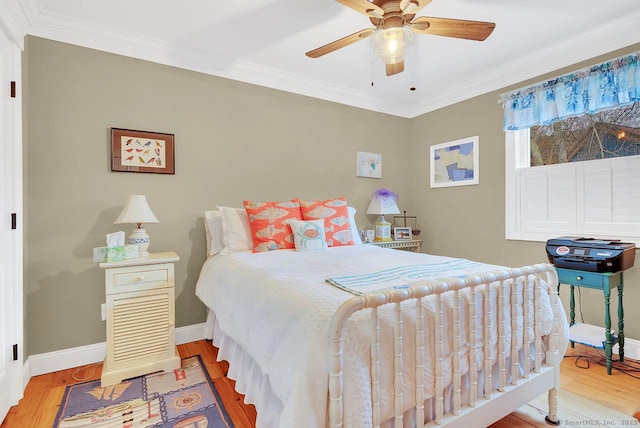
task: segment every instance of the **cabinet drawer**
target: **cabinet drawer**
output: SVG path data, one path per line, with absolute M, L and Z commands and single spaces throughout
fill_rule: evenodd
M 557 269 L 559 278 L 559 283 L 589 288 L 602 289 L 608 284 L 611 289 L 617 286 L 621 283 L 621 277 L 620 273 L 601 273 L 580 271 L 565 269 Z
M 174 265 L 171 263 L 154 265 L 126 267 L 107 269 L 105 273 L 106 289 L 106 294 L 121 293 L 125 292 L 149 290 L 154 288 L 171 287 L 174 285 Z

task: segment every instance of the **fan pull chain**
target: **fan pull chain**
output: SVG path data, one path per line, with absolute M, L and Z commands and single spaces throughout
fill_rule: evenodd
M 409 89 L 411 92 L 416 91 L 415 82 L 415 75 L 417 66 L 416 45 L 418 43 L 414 43 L 411 47 L 412 54 L 411 57 L 413 64 L 410 71 L 411 75 L 411 85 Z
M 371 45 L 370 54 L 371 75 L 371 87 L 375 86 L 374 85 L 374 60 L 373 45 Z

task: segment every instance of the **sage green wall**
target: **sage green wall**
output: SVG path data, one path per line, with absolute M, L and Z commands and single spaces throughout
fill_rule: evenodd
M 428 113 L 412 120 L 410 124 L 410 146 L 413 177 L 410 184 L 410 191 L 423 231 L 423 252 L 462 257 L 501 265 L 518 266 L 547 261 L 544 242 L 514 241 L 505 239 L 505 140 L 502 128 L 503 110 L 497 102 L 500 93 L 564 74 L 626 54 L 640 49 L 640 44 L 547 74 L 531 80 Z M 429 146 L 475 135 L 479 135 L 480 171 L 480 185 L 430 189 L 429 184 Z M 640 261 L 637 256 L 635 266 L 625 273 L 625 335 L 640 341 L 640 312 L 634 309 L 640 302 Z M 594 290 L 581 290 L 583 322 L 604 326 L 604 309 L 602 293 Z M 568 309 L 568 286 L 561 290 L 562 299 Z M 612 313 L 617 314 L 617 301 L 612 304 Z
M 152 252 L 175 250 L 182 258 L 176 265 L 176 327 L 204 322 L 205 309 L 193 292 L 205 254 L 203 211 L 219 205 L 242 206 L 242 199 L 279 200 L 295 197 L 324 198 L 346 195 L 350 203 L 359 210 L 357 221 L 363 228 L 375 219 L 364 215 L 372 192 L 381 185 L 391 187 L 401 195 L 400 208 L 411 209 L 408 204 L 403 207 L 403 195 L 408 195 L 412 173 L 406 165 L 413 155 L 408 149 L 409 120 L 247 84 L 29 36 L 24 53 L 24 148 L 25 228 L 25 339 L 27 356 L 105 341 L 105 325 L 100 319 L 100 304 L 105 301 L 103 271 L 91 260 L 93 247 L 104 245 L 106 234 L 123 228 L 113 224 L 129 194 L 145 194 L 160 223 L 148 225 Z M 176 175 L 110 172 L 109 127 L 174 133 L 176 145 Z M 379 180 L 355 177 L 355 152 L 361 150 L 383 154 L 383 178 Z
M 177 251 L 182 258 L 176 265 L 176 319 L 178 327 L 204 322 L 205 310 L 193 292 L 205 252 L 202 212 L 218 205 L 241 206 L 242 199 L 326 198 L 344 194 L 359 211 L 357 219 L 361 227 L 368 227 L 373 219 L 364 215 L 372 191 L 386 185 L 400 193 L 400 208 L 418 215 L 424 241 L 423 251 L 513 266 L 546 261 L 543 242 L 506 241 L 504 203 L 504 138 L 498 94 L 525 83 L 484 95 L 408 120 L 279 91 L 28 36 L 23 61 L 25 248 L 25 356 L 105 341 L 104 323 L 100 319 L 100 304 L 105 301 L 103 273 L 91 259 L 91 248 L 102 245 L 106 234 L 123 228 L 112 224 L 129 194 L 145 193 L 160 223 L 146 226 L 152 238 L 151 251 Z M 172 133 L 176 136 L 176 175 L 111 173 L 109 163 L 109 127 L 116 127 Z M 428 146 L 472 135 L 480 136 L 480 185 L 429 189 Z M 640 262 L 626 274 L 626 335 L 640 340 L 640 314 L 632 310 L 640 298 Z M 355 153 L 359 149 L 383 154 L 383 180 L 355 178 Z M 586 289 L 582 299 L 585 322 L 602 325 L 602 297 Z M 635 46 L 537 78 L 533 82 L 635 50 L 640 46 Z

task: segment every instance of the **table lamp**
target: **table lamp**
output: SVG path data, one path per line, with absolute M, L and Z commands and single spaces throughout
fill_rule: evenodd
M 141 227 L 141 223 L 158 223 L 158 220 L 149 207 L 146 196 L 142 195 L 130 195 L 122 211 L 113 224 L 136 224 L 136 227 L 127 238 L 127 245 L 138 245 L 138 255 L 141 257 L 148 256 L 148 249 L 150 242 L 150 238 L 145 229 Z
M 390 189 L 381 188 L 376 190 L 373 195 L 371 201 L 367 210 L 367 214 L 371 214 L 380 215 L 380 217 L 375 225 L 375 242 L 388 241 L 392 241 L 391 234 L 391 223 L 387 222 L 384 217 L 387 214 L 399 214 L 400 212 L 396 202 L 398 195 Z

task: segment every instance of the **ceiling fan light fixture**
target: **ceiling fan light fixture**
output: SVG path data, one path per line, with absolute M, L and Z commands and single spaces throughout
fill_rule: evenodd
M 408 27 L 395 27 L 377 30 L 372 39 L 372 47 L 377 56 L 386 64 L 395 64 L 404 61 L 406 51 L 410 48 L 413 42 L 414 34 Z

